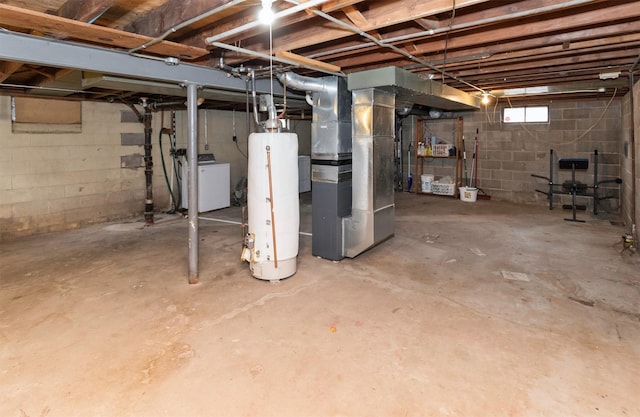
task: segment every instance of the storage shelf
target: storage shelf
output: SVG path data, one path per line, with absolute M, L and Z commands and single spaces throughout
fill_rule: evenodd
M 451 156 L 415 155 L 416 179 L 414 193 L 419 194 L 458 198 L 459 194 L 458 186 L 461 182 L 462 165 L 461 148 L 463 133 L 463 117 L 457 117 L 451 118 L 430 119 L 422 118 L 418 119 L 418 127 L 414 141 L 414 147 L 418 150 L 418 144 L 425 136 L 425 124 L 438 123 L 453 123 L 454 137 L 455 155 Z M 453 190 L 453 195 L 447 194 L 437 194 L 430 192 L 422 192 L 422 182 L 421 175 L 430 173 L 425 171 L 430 167 L 429 160 L 454 160 L 450 168 L 453 179 L 454 177 Z

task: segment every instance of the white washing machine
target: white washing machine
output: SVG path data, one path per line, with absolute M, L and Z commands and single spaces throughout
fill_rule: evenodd
M 207 160 L 198 162 L 198 212 L 205 212 L 218 209 L 225 208 L 230 206 L 230 164 Z M 183 208 L 188 209 L 188 168 L 186 160 L 182 159 L 182 198 L 181 202 Z

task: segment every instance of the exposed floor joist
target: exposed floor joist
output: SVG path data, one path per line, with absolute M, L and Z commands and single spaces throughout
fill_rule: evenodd
M 110 45 L 125 48 L 133 48 L 148 42 L 151 38 L 145 36 L 89 24 L 73 20 L 0 4 L 0 25 L 12 27 L 17 27 L 21 29 L 36 30 L 58 37 L 85 41 L 100 45 Z M 146 49 L 145 52 L 162 56 L 175 57 L 182 59 L 191 60 L 206 56 L 209 52 L 205 49 L 167 41 L 163 41 Z

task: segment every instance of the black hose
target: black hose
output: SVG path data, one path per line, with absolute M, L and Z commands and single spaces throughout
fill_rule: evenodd
M 181 208 L 182 194 L 182 165 L 177 161 L 176 153 L 175 142 L 172 142 L 173 166 L 174 171 L 176 175 L 177 193 L 177 208 Z
M 159 136 L 159 142 L 161 159 L 164 176 L 166 184 L 172 200 L 173 208 L 170 212 L 171 213 L 175 212 L 179 206 L 177 202 L 170 183 L 167 172 L 164 155 L 163 150 L 162 140 L 163 130 L 165 129 L 161 129 Z M 175 161 L 174 163 L 174 171 L 175 169 Z

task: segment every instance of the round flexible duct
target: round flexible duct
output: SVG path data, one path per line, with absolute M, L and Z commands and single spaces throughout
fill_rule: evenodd
M 334 90 L 336 89 L 335 85 L 327 84 L 323 78 L 315 78 L 303 76 L 290 72 L 285 72 L 287 73 L 278 74 L 277 77 L 281 83 L 285 84 L 289 88 L 305 91 L 317 92 Z

